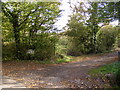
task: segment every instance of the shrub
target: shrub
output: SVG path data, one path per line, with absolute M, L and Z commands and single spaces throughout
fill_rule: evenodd
M 104 52 L 112 49 L 115 42 L 115 39 L 118 33 L 118 30 L 114 27 L 110 25 L 105 25 L 107 26 L 103 26 L 97 33 L 96 36 L 96 44 L 97 52 Z
M 35 43 L 35 55 L 34 53 L 35 57 L 34 55 L 35 59 L 40 60 L 49 60 L 47 59 L 52 60 L 53 60 L 55 56 L 55 46 L 56 38 L 53 37 L 55 36 L 46 36 L 42 34 L 40 35 L 38 35 L 36 40 Z
M 116 40 L 114 46 L 114 47 L 116 50 L 120 50 L 120 27 L 117 27 L 118 31 L 118 36 L 117 34 Z
M 4 42 L 2 48 L 2 54 L 3 60 L 14 59 L 16 59 L 16 53 L 15 42 Z M 20 45 L 21 55 L 22 56 L 21 59 L 28 59 L 26 53 L 29 48 L 29 45 L 24 43 L 25 44 L 21 43 Z
M 16 53 L 15 50 L 16 50 L 15 47 L 15 43 L 14 42 L 10 43 L 9 42 L 5 42 L 4 44 L 3 42 L 2 49 L 2 56 L 3 60 L 6 60 L 15 58 Z
M 116 81 L 118 86 L 120 86 L 120 64 L 117 72 L 116 75 Z
M 92 44 L 91 39 L 92 35 L 90 33 L 91 30 L 86 27 L 87 26 L 80 25 L 78 29 L 78 26 L 76 30 L 74 30 L 68 31 L 69 41 L 68 47 L 69 45 L 68 51 L 68 55 L 77 56 L 84 54 L 88 54 L 91 53 L 92 48 L 91 45 Z
M 56 53 L 60 55 L 61 54 L 66 54 L 67 53 L 68 41 L 68 37 L 66 36 L 59 36 L 59 39 L 56 44 Z

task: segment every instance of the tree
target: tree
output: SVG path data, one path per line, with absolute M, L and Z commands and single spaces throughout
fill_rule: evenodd
M 110 9 L 110 5 L 115 5 L 114 3 L 110 2 L 90 2 L 86 3 L 79 3 L 79 5 L 71 5 L 73 10 L 73 15 L 71 15 L 71 18 L 69 23 L 68 24 L 69 29 L 71 29 L 72 33 L 70 33 L 74 35 L 75 36 L 76 34 L 75 33 L 77 32 L 77 36 L 79 36 L 84 33 L 78 33 L 82 28 L 78 28 L 82 25 L 87 27 L 87 30 L 86 31 L 90 34 L 88 35 L 87 33 L 88 38 L 87 39 L 89 43 L 89 52 L 92 53 L 97 53 L 97 48 L 99 47 L 96 47 L 96 37 L 97 31 L 98 33 L 100 28 L 99 24 L 102 23 L 104 25 L 108 24 L 107 25 L 110 23 L 110 22 L 115 20 L 115 14 L 118 18 L 117 14 L 118 16 L 118 12 L 119 10 L 114 7 L 114 8 L 111 7 Z M 116 6 L 118 6 L 118 3 L 116 3 Z M 84 46 L 87 46 L 87 50 L 88 48 L 88 46 L 86 45 Z M 82 44 L 84 42 L 83 40 Z M 84 32 L 84 29 L 83 30 Z
M 116 2 L 111 2 L 107 3 L 106 8 L 106 10 L 110 13 L 109 17 L 110 15 L 111 21 L 116 20 L 118 20 L 119 21 L 119 25 L 120 23 L 120 1 Z
M 98 16 L 98 10 L 97 12 L 98 8 L 98 3 L 94 2 L 90 3 L 91 5 L 91 9 L 89 9 L 88 8 L 90 17 L 89 20 L 87 22 L 88 27 L 91 29 L 91 36 L 92 34 L 91 41 L 91 45 L 92 43 L 91 47 L 92 49 L 91 48 L 91 53 L 96 52 L 96 50 L 95 46 L 96 42 L 95 37 L 97 32 L 99 28 L 98 29 L 99 26 L 98 25 L 99 21 Z
M 20 48 L 21 40 L 25 39 L 23 38 L 27 36 L 30 44 L 30 39 L 29 39 L 30 36 L 30 38 L 31 38 L 35 36 L 35 34 L 39 33 L 38 32 L 38 30 L 41 30 L 43 33 L 43 31 L 47 31 L 53 28 L 53 24 L 54 24 L 56 19 L 59 15 L 60 11 L 58 5 L 60 5 L 60 3 L 54 3 L 48 2 L 50 3 L 37 2 L 33 3 L 23 2 L 2 2 L 2 12 L 4 13 L 3 18 L 5 14 L 5 18 L 6 16 L 8 20 L 8 22 L 10 22 L 12 26 L 11 25 L 14 35 L 14 36 L 16 47 L 16 56 L 18 59 L 22 59 L 21 51 Z M 24 35 L 24 37 L 20 37 L 22 36 L 20 35 Z M 29 33 L 29 36 L 29 37 L 28 36 Z
M 101 22 L 103 25 L 107 25 L 112 21 L 113 21 L 117 19 L 119 20 L 120 16 L 119 18 L 120 14 L 119 16 L 119 8 L 118 10 L 120 3 L 118 2 L 91 2 L 89 3 L 90 7 L 88 8 L 89 18 L 87 21 L 87 23 L 86 23 L 89 28 L 91 29 L 91 33 L 92 37 L 91 39 L 92 45 L 90 45 L 94 47 L 92 47 L 93 49 L 92 53 L 93 52 L 96 52 L 96 46 L 95 48 L 96 44 L 96 33 L 99 31 L 100 27 L 98 26 Z
M 23 23 L 24 25 L 26 21 L 27 21 L 28 17 L 30 14 L 35 12 L 38 8 L 38 6 L 34 11 L 30 11 L 26 16 L 25 14 L 25 18 L 23 20 L 19 20 L 19 17 L 22 11 L 21 8 L 23 9 L 25 8 L 22 8 L 22 6 L 28 4 L 26 3 L 22 4 L 18 2 L 14 3 L 15 2 L 3 3 L 2 1 L 2 7 L 1 7 L 4 14 L 9 20 L 12 25 L 14 34 L 15 41 L 16 47 L 16 55 L 19 60 L 21 57 L 20 47 L 19 49 L 20 45 L 20 31 L 22 27 Z M 22 22 L 19 22 L 20 21 Z
M 95 51 L 95 47 L 96 39 L 95 41 L 96 34 L 99 29 L 99 26 L 98 25 L 100 21 L 100 16 L 98 16 L 98 8 L 99 4 L 95 2 L 85 3 L 81 2 L 83 3 L 79 3 L 79 5 L 74 5 L 74 7 L 72 7 L 73 11 L 73 15 L 71 15 L 71 17 L 70 21 L 68 25 L 69 29 L 71 29 L 72 33 L 70 34 L 73 34 L 75 36 L 76 34 L 73 33 L 77 33 L 77 38 L 78 36 L 79 38 L 79 42 L 80 40 L 82 44 L 83 43 L 82 47 L 85 49 L 81 52 L 88 53 L 94 53 Z M 86 38 L 83 40 L 81 40 L 81 38 Z M 83 26 L 84 28 L 84 29 L 82 28 Z M 83 35 L 82 36 L 82 37 L 79 36 Z M 85 34 L 87 35 L 84 35 Z
M 82 14 L 78 12 L 79 13 L 73 13 L 75 14 L 71 15 L 69 22 L 67 25 L 68 25 L 68 31 L 65 33 L 68 35 L 69 39 L 69 45 L 68 54 L 71 55 L 78 56 L 78 55 L 90 53 L 90 48 L 91 50 L 89 41 L 90 39 L 90 29 L 86 28 L 88 27 L 84 25 L 85 22 L 83 21 L 84 15 L 82 15 Z
M 117 28 L 112 26 L 113 25 L 107 25 L 105 26 L 104 26 L 97 32 L 96 37 L 96 45 L 98 54 L 99 52 L 103 52 L 108 51 L 112 49 L 113 49 L 116 38 L 118 34 L 118 29 Z

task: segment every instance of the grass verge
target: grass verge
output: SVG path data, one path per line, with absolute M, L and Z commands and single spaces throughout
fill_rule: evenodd
M 118 76 L 119 80 L 120 78 L 120 76 L 117 75 L 120 75 L 120 62 L 118 61 L 115 62 L 104 66 L 102 66 L 96 69 L 91 69 L 93 70 L 89 71 L 89 74 L 93 77 L 100 77 L 100 76 L 104 78 L 105 78 L 106 73 L 107 74 L 111 74 L 117 76 Z M 115 86 L 112 88 L 117 88 L 115 87 L 120 88 L 120 86 L 119 86 L 115 83 L 116 84 L 112 86 Z M 118 79 L 117 78 L 115 82 L 117 82 Z
M 89 72 L 91 75 L 95 75 L 100 74 L 104 75 L 108 73 L 112 73 L 115 74 L 118 70 L 118 69 L 120 66 L 120 62 L 116 61 L 118 62 L 114 62 L 114 63 L 103 66 L 97 69 L 94 69 Z

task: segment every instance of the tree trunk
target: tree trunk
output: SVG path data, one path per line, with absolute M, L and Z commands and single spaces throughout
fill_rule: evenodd
M 16 47 L 16 56 L 19 60 L 21 58 L 20 45 L 20 34 L 18 30 L 16 29 L 18 28 L 14 28 L 14 35 Z
M 23 58 L 21 57 L 20 44 L 20 30 L 17 28 L 19 28 L 18 21 L 18 15 L 14 15 L 13 28 L 15 41 L 16 47 L 16 57 L 19 59 Z

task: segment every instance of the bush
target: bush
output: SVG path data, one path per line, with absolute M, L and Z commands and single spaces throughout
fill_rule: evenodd
M 2 48 L 2 56 L 3 60 L 6 60 L 15 58 L 16 53 L 15 50 L 16 50 L 15 47 L 15 43 L 13 43 L 5 42 L 7 43 L 3 43 Z
M 118 86 L 120 86 L 120 64 L 117 72 L 116 75 L 116 81 Z
M 120 51 L 120 27 L 117 27 L 118 31 L 118 36 L 117 34 L 116 40 L 114 46 L 115 49 Z
M 69 45 L 68 43 L 69 47 L 67 51 L 67 54 L 73 56 L 77 56 L 81 55 L 81 48 L 80 46 L 82 45 L 78 43 L 81 42 L 76 38 L 71 38 L 73 37 L 69 38 Z M 79 48 L 79 47 L 80 47 L 80 48 Z
M 43 34 L 44 33 L 37 35 L 35 39 L 34 37 L 34 40 L 33 40 L 31 45 L 29 45 L 27 41 L 26 43 L 24 42 L 25 43 L 21 42 L 20 44 L 21 60 L 51 60 L 55 59 L 55 44 L 57 39 L 53 36 L 55 35 L 50 35 L 45 33 Z M 16 57 L 16 53 L 15 42 L 7 42 L 9 43 L 4 43 L 3 46 L 3 58 L 7 60 L 8 59 L 17 59 Z M 30 53 L 28 52 L 32 52 L 31 51 L 35 53 Z
M 120 89 L 120 62 L 118 61 L 116 62 L 102 66 L 96 69 L 92 69 L 89 73 L 91 75 L 95 77 L 100 77 L 98 76 L 103 77 L 104 77 L 109 80 L 110 85 L 114 86 L 112 87 L 118 86 Z
M 113 49 L 114 46 L 113 46 L 115 42 L 116 37 L 118 33 L 118 30 L 114 27 L 110 25 L 105 25 L 107 26 L 104 26 L 97 32 L 96 37 L 96 46 L 97 52 L 103 52 L 108 51 L 112 49 Z
M 66 36 L 59 36 L 59 39 L 56 44 L 56 53 L 58 54 L 62 54 L 60 55 L 65 54 L 67 53 L 68 41 L 68 37 Z
M 52 36 L 46 36 L 43 34 L 36 36 L 39 38 L 36 39 L 35 46 L 35 55 L 34 53 L 35 57 L 34 55 L 35 59 L 40 60 L 53 60 L 55 57 L 55 46 L 56 38 L 55 38 Z
M 2 48 L 2 54 L 3 60 L 13 59 L 17 59 L 16 56 L 16 49 L 15 42 L 4 42 Z M 29 45 L 24 43 L 25 44 L 21 43 L 20 45 L 21 55 L 22 56 L 21 59 L 28 59 L 27 56 L 27 54 L 26 53 L 29 48 Z
M 92 36 L 90 33 L 91 30 L 86 27 L 87 26 L 80 25 L 78 29 L 78 26 L 76 30 L 74 30 L 68 31 L 69 41 L 68 47 L 69 45 L 68 51 L 68 55 L 77 56 L 84 54 L 88 54 L 91 53 L 92 48 L 91 45 L 92 47 L 91 43 L 92 44 L 91 40 L 91 36 Z

